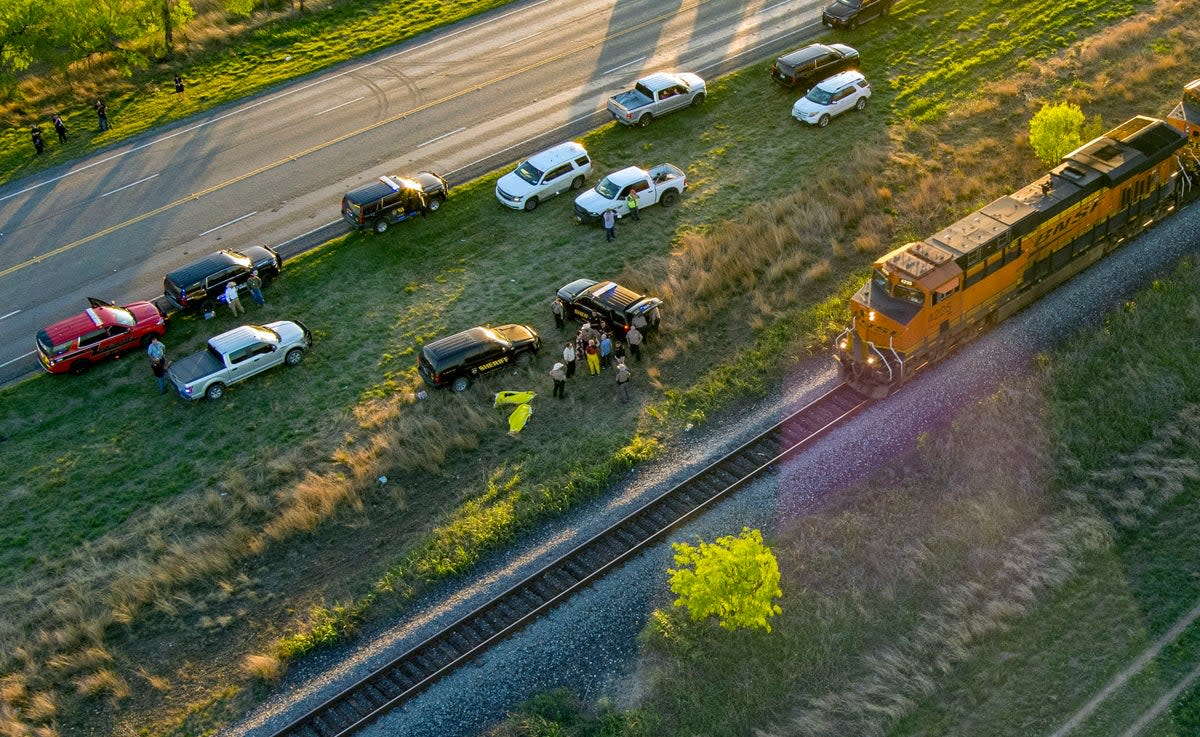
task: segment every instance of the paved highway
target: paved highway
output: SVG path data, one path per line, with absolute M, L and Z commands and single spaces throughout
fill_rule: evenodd
M 37 328 L 83 309 L 88 295 L 123 301 L 156 297 L 164 273 L 218 248 L 274 243 L 288 256 L 345 231 L 337 216 L 341 193 L 384 173 L 432 169 L 459 183 L 603 123 L 605 98 L 647 72 L 661 70 L 697 71 L 710 78 L 800 42 L 816 32 L 820 3 L 809 0 L 528 0 L 248 100 L 197 116 L 69 165 L 0 188 L 0 384 L 37 371 L 32 339 Z M 112 111 L 115 128 L 121 124 L 119 111 Z

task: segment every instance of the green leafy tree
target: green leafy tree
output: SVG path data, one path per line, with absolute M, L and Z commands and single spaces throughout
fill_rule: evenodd
M 1029 140 L 1036 154 L 1040 160 L 1049 165 L 1057 164 L 1063 156 L 1076 148 L 1083 142 L 1082 135 L 1085 117 L 1080 108 L 1072 103 L 1061 103 L 1056 105 L 1046 104 L 1031 118 Z
M 772 551 L 765 545 L 760 531 L 743 528 L 741 535 L 721 537 L 711 544 L 700 541 L 698 547 L 683 543 L 674 543 L 676 569 L 668 569 L 671 590 L 678 596 L 673 604 L 687 608 L 693 621 L 716 616 L 721 627 L 729 630 L 758 628 L 772 631 L 768 619 L 782 611 L 773 601 L 782 595 L 778 563 Z

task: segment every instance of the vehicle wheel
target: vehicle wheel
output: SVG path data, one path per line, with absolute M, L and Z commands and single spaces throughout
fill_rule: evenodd
M 524 205 L 524 210 L 530 212 L 536 209 L 539 203 L 538 197 L 534 196 L 527 199 Z
M 452 389 L 456 392 L 465 392 L 469 387 L 471 382 L 469 378 L 465 376 L 460 376 L 455 379 L 452 384 Z
M 93 367 L 90 361 L 85 359 L 80 359 L 72 364 L 70 368 L 70 373 L 77 376 L 85 374 Z
M 216 400 L 221 398 L 225 392 L 225 386 L 218 382 L 208 386 L 205 393 L 205 397 L 210 400 Z
M 289 366 L 293 366 L 297 365 L 303 361 L 305 352 L 303 348 L 294 348 L 289 350 L 285 357 L 285 363 Z
M 153 339 L 157 334 L 148 334 L 143 336 L 139 341 L 140 348 L 144 350 L 148 348 L 150 344 Z
M 886 4 L 881 7 L 880 13 L 881 17 L 885 17 L 890 14 L 891 6 Z
M 431 197 L 428 201 L 426 208 L 428 212 L 437 212 L 443 204 L 445 198 L 440 193 Z
M 853 31 L 858 27 L 858 22 L 856 18 L 851 18 L 847 24 L 847 29 Z
M 277 274 L 273 272 L 267 272 L 265 271 L 260 273 L 260 280 L 261 278 L 263 289 L 270 285 Z
M 678 193 L 674 190 L 665 191 L 659 201 L 664 208 L 672 207 L 678 200 Z
M 827 114 L 821 116 L 817 123 L 818 127 L 824 128 L 828 126 L 830 121 L 830 116 Z
M 855 105 L 856 110 L 860 111 L 864 110 L 867 104 L 867 99 L 865 96 L 858 99 Z
M 386 232 L 389 226 L 387 219 L 381 218 L 376 220 L 373 226 L 375 233 L 382 233 Z
M 526 367 L 532 362 L 532 355 L 527 351 L 523 351 L 515 356 L 514 361 L 515 365 L 519 367 Z
M 571 190 L 578 190 L 582 188 L 585 182 L 585 178 L 583 175 L 579 175 L 572 181 L 571 186 Z
M 638 126 L 644 128 L 650 125 L 653 121 L 653 115 L 650 113 L 644 113 L 638 120 Z
M 200 308 L 202 313 L 210 313 L 215 312 L 216 306 L 216 301 L 209 299 L 211 300 L 206 300 L 202 303 Z
M 696 107 L 702 105 L 705 99 L 705 93 L 699 93 L 693 98 L 691 102 L 691 106 Z

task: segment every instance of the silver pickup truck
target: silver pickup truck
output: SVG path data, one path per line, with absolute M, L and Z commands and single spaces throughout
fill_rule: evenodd
M 299 364 L 312 343 L 311 331 L 301 323 L 289 321 L 279 321 L 261 325 L 248 325 L 235 328 L 210 339 L 203 350 L 171 363 L 167 375 L 182 397 L 191 400 L 206 398 L 214 400 L 224 395 L 226 387 L 277 365 L 284 364 L 291 366 Z
M 609 99 L 607 109 L 618 122 L 628 125 L 648 126 L 657 116 L 688 106 L 702 104 L 706 95 L 705 82 L 697 75 L 690 73 L 656 73 L 638 80 L 633 89 L 619 94 Z

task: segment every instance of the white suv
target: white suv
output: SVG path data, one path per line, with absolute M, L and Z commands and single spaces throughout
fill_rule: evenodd
M 802 98 L 795 103 L 791 114 L 798 120 L 822 127 L 827 126 L 833 117 L 853 108 L 859 110 L 864 109 L 871 94 L 871 87 L 860 72 L 852 70 L 839 73 L 826 79 L 815 86 Z
M 590 158 L 582 145 L 574 142 L 560 144 L 532 156 L 513 171 L 500 178 L 495 189 L 496 198 L 507 207 L 529 211 L 536 209 L 540 201 L 565 191 L 568 187 L 574 190 L 580 189 L 592 167 Z

